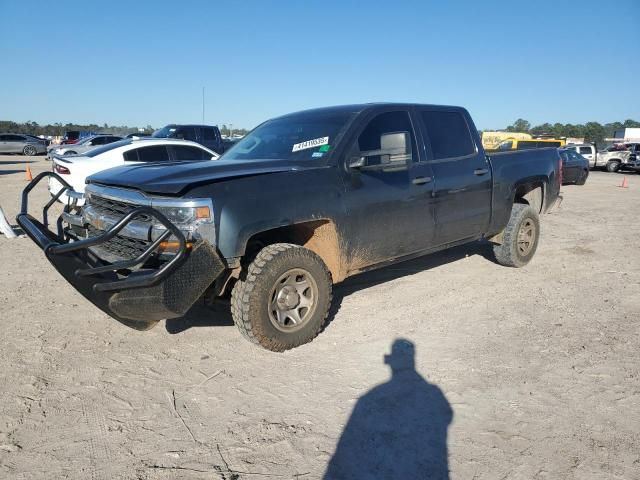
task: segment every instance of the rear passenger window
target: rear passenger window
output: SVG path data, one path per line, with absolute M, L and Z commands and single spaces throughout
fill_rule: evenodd
M 216 139 L 215 129 L 210 127 L 206 128 L 207 127 L 203 127 L 201 130 L 202 132 L 203 140 L 208 140 L 215 141 Z
M 182 127 L 177 130 L 176 134 L 176 138 L 180 138 L 188 140 L 196 141 L 196 134 L 195 127 Z
M 422 111 L 421 114 L 428 136 L 434 160 L 466 156 L 475 153 L 475 147 L 468 127 L 464 117 L 461 113 L 457 112 L 435 111 Z
M 139 161 L 138 153 L 138 149 L 133 149 L 123 153 L 124 160 L 127 161 L 135 161 L 135 162 Z
M 592 152 L 590 147 L 579 147 L 579 153 L 582 154 L 591 154 Z
M 157 162 L 168 161 L 169 157 L 168 152 L 165 146 L 149 146 L 137 149 L 138 157 L 138 161 L 143 162 Z
M 212 157 L 204 150 L 191 146 L 176 146 L 171 147 L 173 151 L 174 156 L 174 160 L 184 161 L 189 160 L 207 160 Z

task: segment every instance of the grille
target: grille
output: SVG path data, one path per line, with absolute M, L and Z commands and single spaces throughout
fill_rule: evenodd
M 95 247 L 116 257 L 124 259 L 132 259 L 137 257 L 142 254 L 151 243 L 151 242 L 116 235 L 110 240 Z M 105 233 L 102 231 L 97 229 L 91 225 L 88 225 L 88 233 L 89 237 L 95 237 Z
M 136 205 L 92 195 L 88 202 L 95 210 L 101 213 L 112 215 L 123 216 L 139 206 Z M 147 215 L 141 215 L 134 217 L 138 220 L 145 221 L 149 221 L 152 219 Z

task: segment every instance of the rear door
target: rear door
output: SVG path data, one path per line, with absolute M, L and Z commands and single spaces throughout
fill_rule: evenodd
M 439 245 L 475 237 L 485 232 L 489 225 L 491 210 L 492 178 L 488 161 L 482 150 L 477 144 L 477 136 L 471 133 L 476 131 L 468 115 L 462 110 L 443 107 L 420 107 L 418 111 L 434 177 L 435 222 L 436 226 L 435 243 Z
M 410 113 L 405 110 L 377 111 L 366 116 L 348 140 L 350 144 L 343 159 L 345 171 L 345 207 L 349 215 L 348 230 L 350 265 L 351 271 L 423 250 L 431 245 L 435 227 L 432 204 L 432 178 L 431 167 L 427 162 L 415 131 Z M 350 159 L 357 158 L 362 154 L 381 149 L 381 136 L 386 133 L 408 132 L 411 147 L 402 168 L 396 168 L 369 170 L 349 167 Z M 383 158 L 369 157 L 368 161 L 374 164 L 384 162 Z

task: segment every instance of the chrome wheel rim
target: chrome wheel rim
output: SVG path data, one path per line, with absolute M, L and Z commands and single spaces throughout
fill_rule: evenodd
M 288 333 L 298 330 L 304 326 L 314 314 L 316 308 L 318 296 L 318 287 L 310 273 L 304 269 L 296 268 L 286 272 L 278 278 L 270 292 L 268 307 L 269 318 L 274 327 L 279 330 Z
M 25 148 L 26 152 L 25 152 L 27 156 L 31 156 L 35 155 L 35 148 L 30 146 Z
M 521 256 L 527 256 L 532 250 L 535 242 L 536 228 L 535 223 L 530 219 L 526 219 L 521 225 L 517 237 L 517 245 L 518 251 Z

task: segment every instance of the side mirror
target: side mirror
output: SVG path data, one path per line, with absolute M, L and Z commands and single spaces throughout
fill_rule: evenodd
M 349 167 L 354 169 L 391 171 L 400 170 L 407 168 L 407 164 L 411 157 L 411 148 L 409 132 L 391 132 L 380 135 L 380 149 L 361 152 L 360 155 L 352 157 L 349 162 Z

